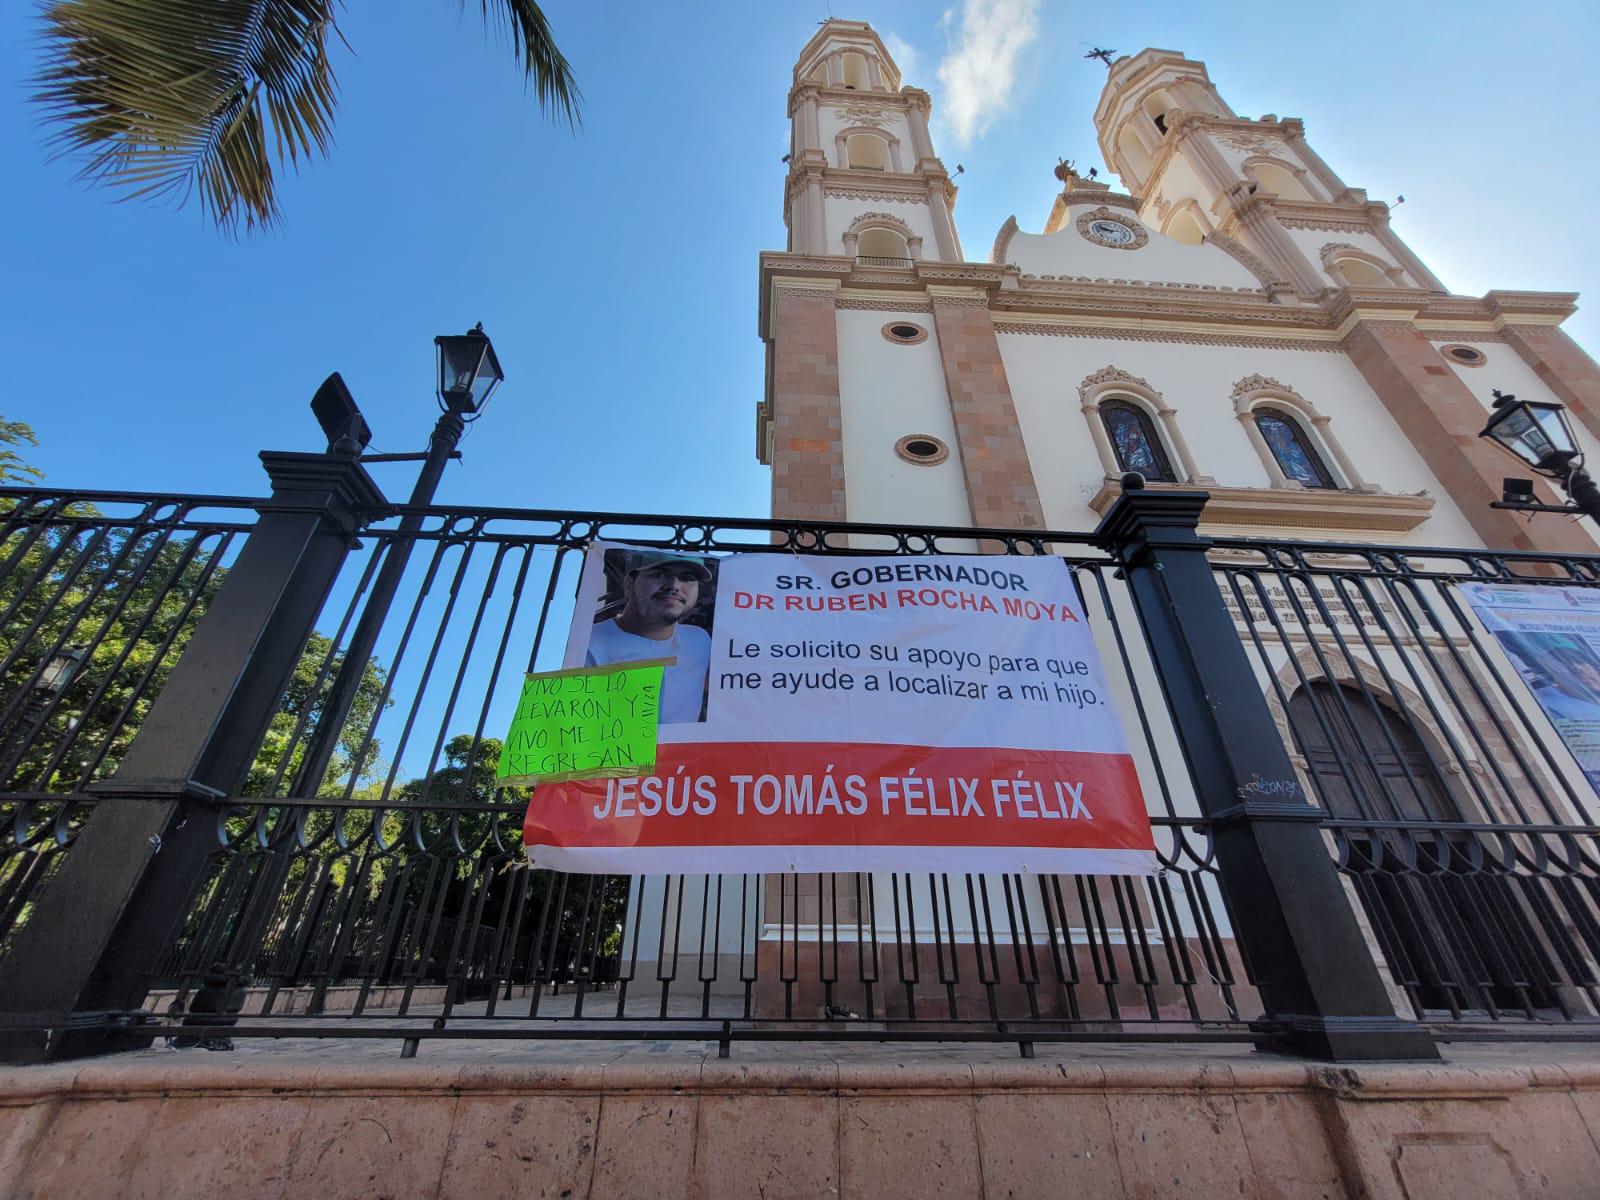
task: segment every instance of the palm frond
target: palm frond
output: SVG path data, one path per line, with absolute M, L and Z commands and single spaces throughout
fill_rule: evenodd
M 272 163 L 327 155 L 338 92 L 326 50 L 337 0 L 50 0 L 43 12 L 45 51 L 37 98 L 59 152 L 84 158 L 80 178 L 121 190 L 125 197 L 156 197 L 182 202 L 197 191 L 204 211 L 226 232 L 272 226 L 279 218 Z
M 542 108 L 558 117 L 575 129 L 581 122 L 581 96 L 569 63 L 555 44 L 548 22 L 539 5 L 532 0 L 479 0 L 485 20 L 499 29 L 509 31 L 515 51 L 523 63 L 526 75 Z

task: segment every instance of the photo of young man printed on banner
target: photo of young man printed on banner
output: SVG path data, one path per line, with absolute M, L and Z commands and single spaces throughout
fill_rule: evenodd
M 660 707 L 662 725 L 703 722 L 705 714 L 716 587 L 717 560 L 673 551 L 596 546 L 586 560 L 567 656 L 567 666 L 602 666 L 663 659 L 676 660 L 664 669 Z M 585 629 L 585 613 L 592 614 Z
M 1585 637 L 1576 633 L 1494 630 L 1494 634 L 1592 785 L 1600 791 L 1600 660 Z

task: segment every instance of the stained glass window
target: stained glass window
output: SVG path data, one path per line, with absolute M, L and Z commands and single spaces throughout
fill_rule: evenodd
M 1254 412 L 1255 423 L 1285 476 L 1309 488 L 1337 489 L 1338 485 L 1302 428 L 1292 417 L 1276 409 L 1260 408 Z
M 1110 400 L 1099 404 L 1099 411 L 1120 469 L 1139 472 L 1148 480 L 1176 482 L 1176 477 L 1148 413 L 1142 408 L 1126 401 Z

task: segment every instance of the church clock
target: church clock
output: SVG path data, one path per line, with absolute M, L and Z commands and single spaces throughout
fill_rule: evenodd
M 1103 219 L 1091 221 L 1088 227 L 1088 235 L 1091 239 L 1107 245 L 1120 247 L 1131 245 L 1135 240 L 1136 235 L 1133 229 L 1119 221 Z

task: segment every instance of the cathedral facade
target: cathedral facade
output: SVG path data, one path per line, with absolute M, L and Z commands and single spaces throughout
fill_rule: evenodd
M 1055 530 L 1090 530 L 1115 498 L 1124 472 L 1137 469 L 1151 486 L 1207 490 L 1204 531 L 1323 540 L 1579 551 L 1597 549 L 1587 528 L 1555 518 L 1529 523 L 1492 505 L 1515 466 L 1479 437 L 1496 389 L 1567 405 L 1586 445 L 1600 439 L 1600 368 L 1559 327 L 1574 310 L 1574 294 L 1494 290 L 1481 297 L 1454 296 L 1390 228 L 1388 207 L 1347 184 L 1310 146 L 1301 120 L 1236 115 L 1199 62 L 1156 48 L 1114 61 L 1093 117 L 1103 160 L 1122 180 L 1120 190 L 1062 162 L 1059 191 L 1039 224 L 1013 217 L 969 253 L 955 226 L 956 186 L 929 137 L 930 95 L 906 85 L 879 37 L 866 23 L 828 20 L 799 54 L 788 99 L 793 139 L 784 205 L 789 247 L 760 255 L 760 332 L 767 345 L 767 382 L 757 421 L 757 455 L 772 468 L 772 510 L 777 517 Z

